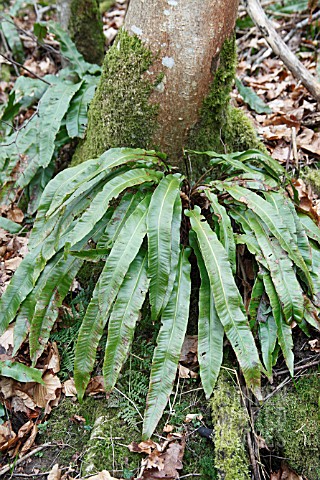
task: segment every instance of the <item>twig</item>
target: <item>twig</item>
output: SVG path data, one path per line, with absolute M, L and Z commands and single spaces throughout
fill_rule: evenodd
M 298 371 L 314 366 L 318 365 L 320 363 L 320 359 L 317 360 L 303 365 L 297 366 L 294 367 L 294 371 Z M 281 370 L 273 373 L 277 376 L 282 374 L 287 373 L 287 370 Z
M 258 0 L 244 0 L 244 3 L 250 16 L 274 52 L 283 62 L 296 78 L 306 87 L 309 92 L 316 100 L 320 106 L 320 85 L 316 80 L 298 59 L 294 53 L 289 48 L 276 31 L 272 23 L 267 17 Z
M 2 53 L 0 53 L 1 56 L 14 65 L 18 66 L 26 71 L 32 75 L 36 78 L 50 86 L 51 86 L 51 83 L 50 83 L 39 76 L 23 65 L 21 63 L 17 62 L 11 58 L 8 57 Z
M 50 443 L 46 443 L 33 450 L 19 459 L 15 462 L 15 466 L 16 466 L 23 462 L 35 454 L 44 449 L 48 447 L 57 447 L 57 445 L 55 444 Z M 8 464 L 0 470 L 0 477 L 6 473 L 9 472 L 12 467 L 12 464 Z
M 114 390 L 116 391 L 129 401 L 133 406 L 139 415 L 142 420 L 143 420 L 143 417 L 137 407 L 133 401 L 117 388 L 115 386 Z

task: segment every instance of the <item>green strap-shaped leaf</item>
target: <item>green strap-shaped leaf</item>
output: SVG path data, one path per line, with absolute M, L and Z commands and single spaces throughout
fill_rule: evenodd
M 312 267 L 311 274 L 313 281 L 315 289 L 314 296 L 314 303 L 319 306 L 320 306 L 320 249 L 316 243 L 312 241 L 310 243 L 312 255 Z
M 82 398 L 90 378 L 90 374 L 93 368 L 96 355 L 96 350 L 108 319 L 111 310 L 120 288 L 131 264 L 137 255 L 139 251 L 146 233 L 146 218 L 150 200 L 149 194 L 137 207 L 128 219 L 125 225 L 121 231 L 110 253 L 95 289 L 79 332 L 78 340 L 75 351 L 75 364 L 74 369 L 76 386 L 79 398 Z
M 17 183 L 22 188 L 29 184 L 37 171 L 41 167 L 46 168 L 49 164 L 53 155 L 55 147 L 55 138 L 60 128 L 61 122 L 68 109 L 71 99 L 81 86 L 82 82 L 75 84 L 58 81 L 57 83 L 50 85 L 42 97 L 38 106 L 39 124 L 39 155 L 30 161 L 28 165 L 19 178 Z
M 11 220 L 1 216 L 0 219 L 0 228 L 1 228 L 13 234 L 17 233 L 22 229 L 22 225 L 16 223 Z
M 62 258 L 51 271 L 44 286 L 38 296 L 33 317 L 32 316 L 31 322 L 29 339 L 30 353 L 30 357 L 34 366 L 42 353 L 47 343 L 52 328 L 58 315 L 58 310 L 67 294 L 74 279 L 83 262 L 84 261 L 70 257 L 66 259 Z
M 177 196 L 181 194 L 179 189 L 182 178 L 179 174 L 164 177 L 154 192 L 151 200 L 149 212 L 147 220 L 148 234 L 148 274 L 150 281 L 149 297 L 150 297 L 152 319 L 156 320 L 159 316 L 164 305 L 164 300 L 168 285 L 171 267 L 172 235 L 173 237 L 172 229 L 174 225 L 177 231 L 174 233 L 179 239 L 180 235 L 180 225 L 173 224 L 173 216 L 174 206 Z
M 39 276 L 45 265 L 45 261 L 41 254 L 40 249 L 36 249 L 31 253 L 27 254 L 20 264 L 6 290 L 3 294 L 0 300 L 0 336 L 6 330 L 10 322 L 14 319 L 21 304 L 32 290 Z
M 149 280 L 147 276 L 147 253 L 143 248 L 132 263 L 123 282 L 110 316 L 108 327 L 108 333 L 103 368 L 104 384 L 106 391 L 111 391 L 117 380 L 120 371 L 126 359 L 133 340 L 135 328 L 149 285 Z
M 230 186 L 225 186 L 226 191 L 234 198 L 238 201 L 247 205 L 249 209 L 256 213 L 267 226 L 271 232 L 278 240 L 281 246 L 288 254 L 291 259 L 303 272 L 311 292 L 313 291 L 313 285 L 309 270 L 299 250 L 297 245 L 293 240 L 287 228 L 282 219 L 269 203 L 258 195 L 245 188 L 238 186 L 228 187 Z
M 273 176 L 279 181 L 279 177 L 284 177 L 287 175 L 286 171 L 279 162 L 274 159 L 269 155 L 260 151 L 255 149 L 251 149 L 244 152 L 237 152 L 232 154 L 234 158 L 236 158 L 242 162 L 252 161 L 256 161 L 260 164 Z
M 304 228 L 296 211 L 295 206 L 293 202 L 289 201 L 288 206 L 294 219 L 295 224 L 296 228 L 297 242 L 299 250 L 307 266 L 310 268 L 312 264 L 311 255 L 311 249 L 308 237 Z
M 292 204 L 291 200 L 282 193 L 276 192 L 264 192 L 264 196 L 267 201 L 271 204 L 274 209 L 281 218 L 286 226 L 294 242 L 297 243 L 297 237 L 296 226 L 294 218 L 292 214 L 292 210 L 290 209 L 289 204 Z
M 63 30 L 59 24 L 51 21 L 45 23 L 41 21 L 40 25 L 44 25 L 49 27 L 49 31 L 54 34 L 59 42 L 62 56 L 70 62 L 73 69 L 79 76 L 81 78 L 85 73 L 89 73 L 93 74 L 101 72 L 101 67 L 97 65 L 89 63 L 85 61 L 83 56 L 77 49 L 75 45 L 67 32 Z
M 268 267 L 274 285 L 282 305 L 285 319 L 289 325 L 294 320 L 298 323 L 303 319 L 303 293 L 294 271 L 292 263 L 286 252 L 281 247 L 277 239 L 273 237 L 268 229 L 258 216 L 252 212 L 248 212 L 247 218 L 250 225 L 260 247 Z
M 259 336 L 263 361 L 269 378 L 272 376 L 273 357 L 273 353 L 276 345 L 277 339 L 277 327 L 274 319 L 272 315 L 269 315 L 266 321 L 259 323 Z
M 84 138 L 84 136 L 88 120 L 88 107 L 94 95 L 95 90 L 98 82 L 98 77 L 90 76 L 86 76 L 88 77 L 72 100 L 66 118 L 66 127 L 70 138 Z
M 171 235 L 171 260 L 170 271 L 168 281 L 168 285 L 164 299 L 163 304 L 163 308 L 166 306 L 170 298 L 171 294 L 174 284 L 180 253 L 180 230 L 181 226 L 182 204 L 180 196 L 181 195 L 177 195 L 174 205 L 173 210 L 172 222 Z
M 269 298 L 273 313 L 273 315 L 277 328 L 277 333 L 278 341 L 280 346 L 286 363 L 290 373 L 293 377 L 294 362 L 293 347 L 292 331 L 290 326 L 285 322 L 282 311 L 280 302 L 278 297 L 270 275 L 266 271 L 262 278 L 265 286 L 266 292 Z
M 209 279 L 207 271 L 193 232 L 191 230 L 190 235 L 190 243 L 196 255 L 201 278 L 201 284 L 199 294 L 199 307 L 198 330 L 198 357 L 200 368 L 200 374 L 202 384 L 207 400 L 211 395 L 219 374 L 223 358 L 223 348 L 224 330 L 215 308 L 213 295 L 211 291 Z
M 251 87 L 247 87 L 243 85 L 242 81 L 238 78 L 235 79 L 237 88 L 239 92 L 245 103 L 247 103 L 250 107 L 252 109 L 258 113 L 272 113 L 271 109 L 255 92 Z
M 16 28 L 15 23 L 11 17 L 5 13 L 1 12 L 0 31 L 1 29 L 13 55 L 16 61 L 23 62 L 24 58 L 24 53 L 23 46 L 21 42 L 17 27 Z
M 80 171 L 80 176 L 78 176 L 78 166 L 68 170 L 75 170 L 75 176 L 72 176 L 72 182 L 64 182 L 56 192 L 51 202 L 50 208 L 48 209 L 47 216 L 54 214 L 63 207 L 70 203 L 76 197 L 83 194 L 88 188 L 88 185 L 93 187 L 103 176 L 108 177 L 111 170 L 117 167 L 124 166 L 130 163 L 134 164 L 139 162 L 143 164 L 154 163 L 159 163 L 159 158 L 152 153 L 141 149 L 118 148 L 114 148 L 104 152 L 98 159 L 85 161 L 82 166 L 88 166 L 87 174 Z
M 255 393 L 259 397 L 261 396 L 260 391 L 260 370 L 261 366 L 256 346 L 246 318 L 244 312 L 244 308 L 242 300 L 233 277 L 231 267 L 226 252 L 224 248 L 213 231 L 200 213 L 200 208 L 196 207 L 193 211 L 184 212 L 190 218 L 192 230 L 196 233 L 199 246 L 207 271 L 217 313 L 227 336 L 236 354 L 247 384 Z
M 154 352 L 150 377 L 150 382 L 146 408 L 143 425 L 143 438 L 150 438 L 162 415 L 171 392 L 176 375 L 178 364 L 187 326 L 188 321 L 191 286 L 190 273 L 191 267 L 188 259 L 190 250 L 186 249 L 181 251 L 174 287 L 169 301 L 163 312 L 161 319 L 162 324 L 157 339 L 157 345 Z
M 143 199 L 143 193 L 139 191 L 135 193 L 129 192 L 125 193 L 119 204 L 115 209 L 105 229 L 105 231 L 99 240 L 97 244 L 97 248 L 108 248 L 110 249 L 116 240 L 122 228 L 125 224 L 127 219 Z
M 121 193 L 127 188 L 147 182 L 155 182 L 157 183 L 162 175 L 160 172 L 150 171 L 142 168 L 138 168 L 124 173 L 114 178 L 104 186 L 102 190 L 98 193 L 92 201 L 89 207 L 77 222 L 70 234 L 67 240 L 71 247 L 91 232 L 96 223 L 101 219 L 108 209 L 110 201 Z
M 249 304 L 248 311 L 250 318 L 250 327 L 252 330 L 257 320 L 258 312 L 262 296 L 263 296 L 264 290 L 264 286 L 263 281 L 260 275 L 258 275 L 255 280 L 251 293 L 250 303 Z
M 33 317 L 38 297 L 44 287 L 48 281 L 54 270 L 62 257 L 63 253 L 59 253 L 46 265 L 38 279 L 33 289 L 22 303 L 17 315 L 14 328 L 14 346 L 13 355 L 16 354 L 29 332 L 29 328 Z
M 219 203 L 218 198 L 212 191 L 206 190 L 206 194 L 211 204 L 212 209 L 214 213 L 218 218 L 219 230 L 219 234 L 218 236 L 220 241 L 224 247 L 228 255 L 228 258 L 231 265 L 233 274 L 237 273 L 236 272 L 236 248 L 235 244 L 233 231 L 230 218 L 226 211 L 225 207 Z
M 320 309 L 315 306 L 310 300 L 309 298 L 305 296 L 305 310 L 304 319 L 314 328 L 319 331 L 320 331 L 320 316 L 319 318 L 320 313 Z
M 20 382 L 34 382 L 44 384 L 42 378 L 42 374 L 41 370 L 36 369 L 17 362 L 13 362 L 8 360 L 6 361 L 0 361 L 0 375 L 14 379 Z
M 301 212 L 297 212 L 298 216 L 303 227 L 308 237 L 314 240 L 320 244 L 320 230 L 314 221 L 307 215 Z

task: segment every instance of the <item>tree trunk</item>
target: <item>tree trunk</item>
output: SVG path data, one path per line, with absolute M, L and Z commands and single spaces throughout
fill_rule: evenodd
M 73 160 L 74 164 L 96 157 L 111 147 L 128 147 L 155 148 L 168 154 L 170 163 L 184 170 L 183 148 L 212 149 L 223 152 L 257 147 L 259 143 L 252 126 L 242 113 L 229 106 L 230 92 L 234 80 L 236 60 L 235 41 L 233 32 L 239 0 L 155 0 L 146 6 L 145 0 L 131 0 L 123 28 L 105 58 L 102 77 L 90 107 L 87 135 L 77 150 Z
M 105 38 L 103 32 L 103 27 L 102 18 L 99 9 L 99 4 L 98 0 L 57 0 L 57 4 L 59 8 L 59 20 L 61 25 L 64 30 L 68 31 L 78 50 L 89 63 L 97 64 L 101 65 L 103 61 L 104 56 Z

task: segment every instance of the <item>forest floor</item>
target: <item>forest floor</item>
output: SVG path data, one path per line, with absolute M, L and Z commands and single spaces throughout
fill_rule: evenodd
M 116 478 L 218 478 L 212 463 L 214 448 L 209 436 L 212 431 L 209 409 L 198 380 L 197 338 L 193 331 L 187 336 L 181 357 L 177 381 L 166 416 L 159 428 L 154 442 L 140 444 L 139 432 L 148 384 L 148 374 L 153 348 L 153 339 L 145 326 L 141 326 L 141 341 L 134 348 L 116 390 L 107 398 L 108 412 L 104 411 L 106 400 L 101 377 L 101 357 L 87 391 L 87 398 L 82 406 L 78 404 L 72 375 L 75 338 L 92 289 L 91 283 L 84 288 L 76 281 L 60 312 L 50 342 L 36 366 L 43 372 L 44 387 L 30 382 L 24 384 L 3 376 L 0 381 L 0 399 L 5 407 L 0 412 L 3 422 L 0 426 L 0 477 L 12 479 L 67 480 L 85 478 L 100 480 Z M 243 110 L 252 121 L 260 137 L 271 155 L 283 165 L 293 177 L 302 204 L 320 224 L 320 206 L 319 191 L 304 180 L 308 167 L 320 168 L 320 115 L 315 100 L 283 64 L 269 49 L 266 41 L 247 15 L 244 7 L 240 6 L 237 27 L 238 62 L 237 81 L 232 93 L 232 103 Z M 0 104 L 6 104 L 15 81 L 19 75 L 42 77 L 47 74 L 55 74 L 61 67 L 61 57 L 47 48 L 40 48 L 33 34 L 33 23 L 57 18 L 55 8 L 41 2 L 15 2 L 21 6 L 13 17 L 23 46 L 24 60 L 12 67 L 11 61 L 0 57 Z M 320 6 L 311 12 L 292 1 L 286 10 L 281 3 L 269 2 L 265 8 L 272 15 L 278 31 L 311 73 L 320 76 Z M 23 233 L 15 234 L 0 228 L 0 294 L 4 291 L 27 250 L 28 234 L 32 221 L 19 202 L 22 192 L 17 192 L 14 203 L 0 205 L 0 215 L 25 227 Z M 299 332 L 294 332 L 296 366 L 295 377 L 291 378 L 281 356 L 274 370 L 273 383 L 265 382 L 264 395 L 270 397 L 311 374 L 319 375 L 320 353 L 320 336 L 313 331 L 310 338 Z M 294 472 L 276 456 L 264 438 L 259 437 L 261 456 L 255 451 L 256 458 L 264 464 L 261 478 L 273 480 L 309 479 Z M 126 9 L 126 0 L 118 0 L 103 15 L 106 49 L 110 46 L 123 22 Z M 99 423 L 98 419 L 105 421 L 110 435 L 105 454 L 97 454 L 102 466 L 109 461 L 110 467 L 98 475 L 90 476 L 90 451 L 94 451 L 99 439 Z M 13 341 L 13 327 L 0 338 L 0 360 L 8 359 L 12 353 Z M 150 477 L 145 472 L 148 465 L 155 465 L 160 461 L 165 465 L 162 476 Z M 28 364 L 28 346 L 25 342 L 15 358 Z M 75 145 L 66 145 L 59 161 L 63 166 L 73 150 Z M 18 120 L 19 125 L 32 113 L 27 109 L 20 112 Z M 44 40 L 46 45 L 57 49 L 60 45 L 51 37 Z M 0 51 L 6 54 L 10 46 L 6 45 L 2 34 Z M 249 413 L 256 417 L 259 406 L 255 405 Z M 231 371 L 235 382 L 242 384 L 235 371 Z

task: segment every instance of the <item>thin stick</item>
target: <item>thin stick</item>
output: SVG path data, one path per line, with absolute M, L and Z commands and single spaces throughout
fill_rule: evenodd
M 55 444 L 50 443 L 46 443 L 33 450 L 16 461 L 14 466 L 16 466 L 40 451 L 48 447 L 57 447 L 57 445 Z M 9 472 L 12 467 L 12 464 L 8 464 L 0 470 L 0 477 L 6 473 Z
M 51 86 L 51 83 L 50 83 L 39 76 L 23 65 L 21 63 L 17 62 L 11 58 L 8 57 L 2 53 L 0 53 L 1 56 L 14 65 L 18 66 L 26 71 L 32 75 L 36 78 L 50 86 Z
M 316 100 L 319 105 L 320 103 L 320 85 L 316 80 L 298 59 L 294 53 L 289 48 L 276 31 L 273 24 L 266 15 L 258 0 L 243 0 L 248 13 L 274 52 L 283 62 L 296 78 L 306 87 L 309 92 Z

